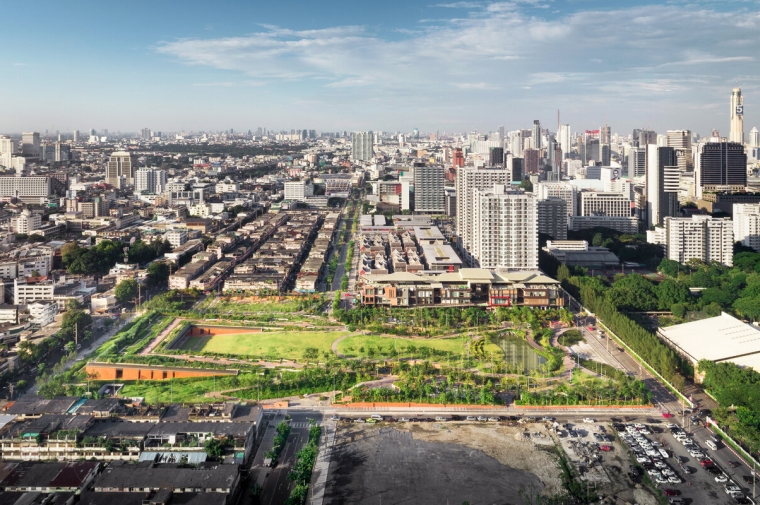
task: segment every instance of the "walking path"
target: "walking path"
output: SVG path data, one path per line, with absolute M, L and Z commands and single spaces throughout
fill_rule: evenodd
M 161 341 L 165 338 L 180 324 L 185 320 L 183 319 L 177 318 L 166 328 L 147 346 L 141 351 L 140 351 L 139 355 L 144 356 L 148 355 L 158 346 Z
M 572 378 L 573 372 L 576 366 L 576 363 L 570 355 L 569 349 L 564 346 L 559 344 L 558 341 L 559 337 L 565 332 L 575 328 L 565 328 L 555 331 L 551 341 L 551 346 L 564 350 L 566 354 L 563 359 L 563 372 L 559 377 L 568 381 Z
M 325 422 L 325 434 L 321 441 L 315 466 L 312 475 L 312 479 L 310 484 L 311 490 L 311 505 L 322 505 L 326 488 L 330 462 L 335 441 L 335 435 L 337 424 L 336 422 Z

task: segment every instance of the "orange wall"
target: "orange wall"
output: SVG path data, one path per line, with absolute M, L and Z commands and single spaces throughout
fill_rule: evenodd
M 216 335 L 229 334 L 252 333 L 258 333 L 262 330 L 258 328 L 227 327 L 216 327 L 196 326 L 192 326 L 188 334 L 189 336 Z
M 96 380 L 164 380 L 163 370 L 146 368 L 122 368 L 115 364 L 112 366 L 86 366 L 86 373 Z M 217 370 L 209 369 L 200 369 L 191 371 L 184 371 L 166 370 L 166 379 L 197 377 L 220 375 L 230 375 L 221 373 Z M 121 377 L 117 377 L 116 369 L 121 369 L 122 373 Z

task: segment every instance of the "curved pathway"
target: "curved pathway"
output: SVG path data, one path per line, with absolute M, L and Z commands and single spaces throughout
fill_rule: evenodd
M 185 320 L 181 318 L 176 318 L 172 323 L 159 334 L 156 338 L 151 341 L 149 345 L 144 348 L 139 354 L 141 356 L 146 356 L 152 352 L 160 343 L 163 339 L 167 337 L 176 327 Z

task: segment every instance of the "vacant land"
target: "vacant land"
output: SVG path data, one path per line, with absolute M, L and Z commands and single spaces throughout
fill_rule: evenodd
M 561 486 L 556 458 L 551 452 L 551 444 L 544 450 L 522 435 L 521 428 L 501 426 L 479 426 L 475 424 L 450 424 L 443 428 L 437 423 L 425 424 L 397 424 L 394 428 L 368 425 L 342 424 L 338 427 L 325 496 L 325 504 L 377 504 L 381 499 L 387 503 L 441 504 L 452 503 L 522 504 L 539 494 L 552 494 L 559 491 Z
M 271 332 L 246 333 L 210 336 L 198 336 L 190 337 L 182 344 L 181 349 L 193 353 L 203 352 L 230 355 L 237 355 L 278 359 L 302 359 L 307 348 L 317 348 L 321 357 L 323 352 L 330 352 L 332 343 L 337 339 L 350 333 L 346 332 L 310 331 L 273 331 Z

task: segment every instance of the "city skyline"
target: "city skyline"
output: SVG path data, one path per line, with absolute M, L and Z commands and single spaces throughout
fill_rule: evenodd
M 727 101 L 736 82 L 743 90 L 747 131 L 760 120 L 757 110 L 760 78 L 756 69 L 757 26 L 760 22 L 757 3 L 719 5 L 675 2 L 662 6 L 631 1 L 611 9 L 599 1 L 578 2 L 530 0 L 513 2 L 462 2 L 415 5 L 393 3 L 357 9 L 348 3 L 331 3 L 330 7 L 289 3 L 255 6 L 230 1 L 219 13 L 197 8 L 201 3 L 154 5 L 137 1 L 132 11 L 144 14 L 131 30 L 114 30 L 113 21 L 123 15 L 111 7 L 90 3 L 78 10 L 51 2 L 33 39 L 4 58 L 8 73 L 0 89 L 14 97 L 0 122 L 0 130 L 8 132 L 87 129 L 137 131 L 146 126 L 162 131 L 252 129 L 263 124 L 274 131 L 299 125 L 320 130 L 457 131 L 523 128 L 537 118 L 554 131 L 557 108 L 574 131 L 608 123 L 619 133 L 641 126 L 659 131 L 681 127 L 706 135 L 713 128 L 728 132 Z M 32 14 L 27 4 L 9 5 L 10 17 L 23 18 Z M 20 25 L 5 31 L 6 39 L 29 38 Z M 56 79 L 44 77 L 54 70 Z

